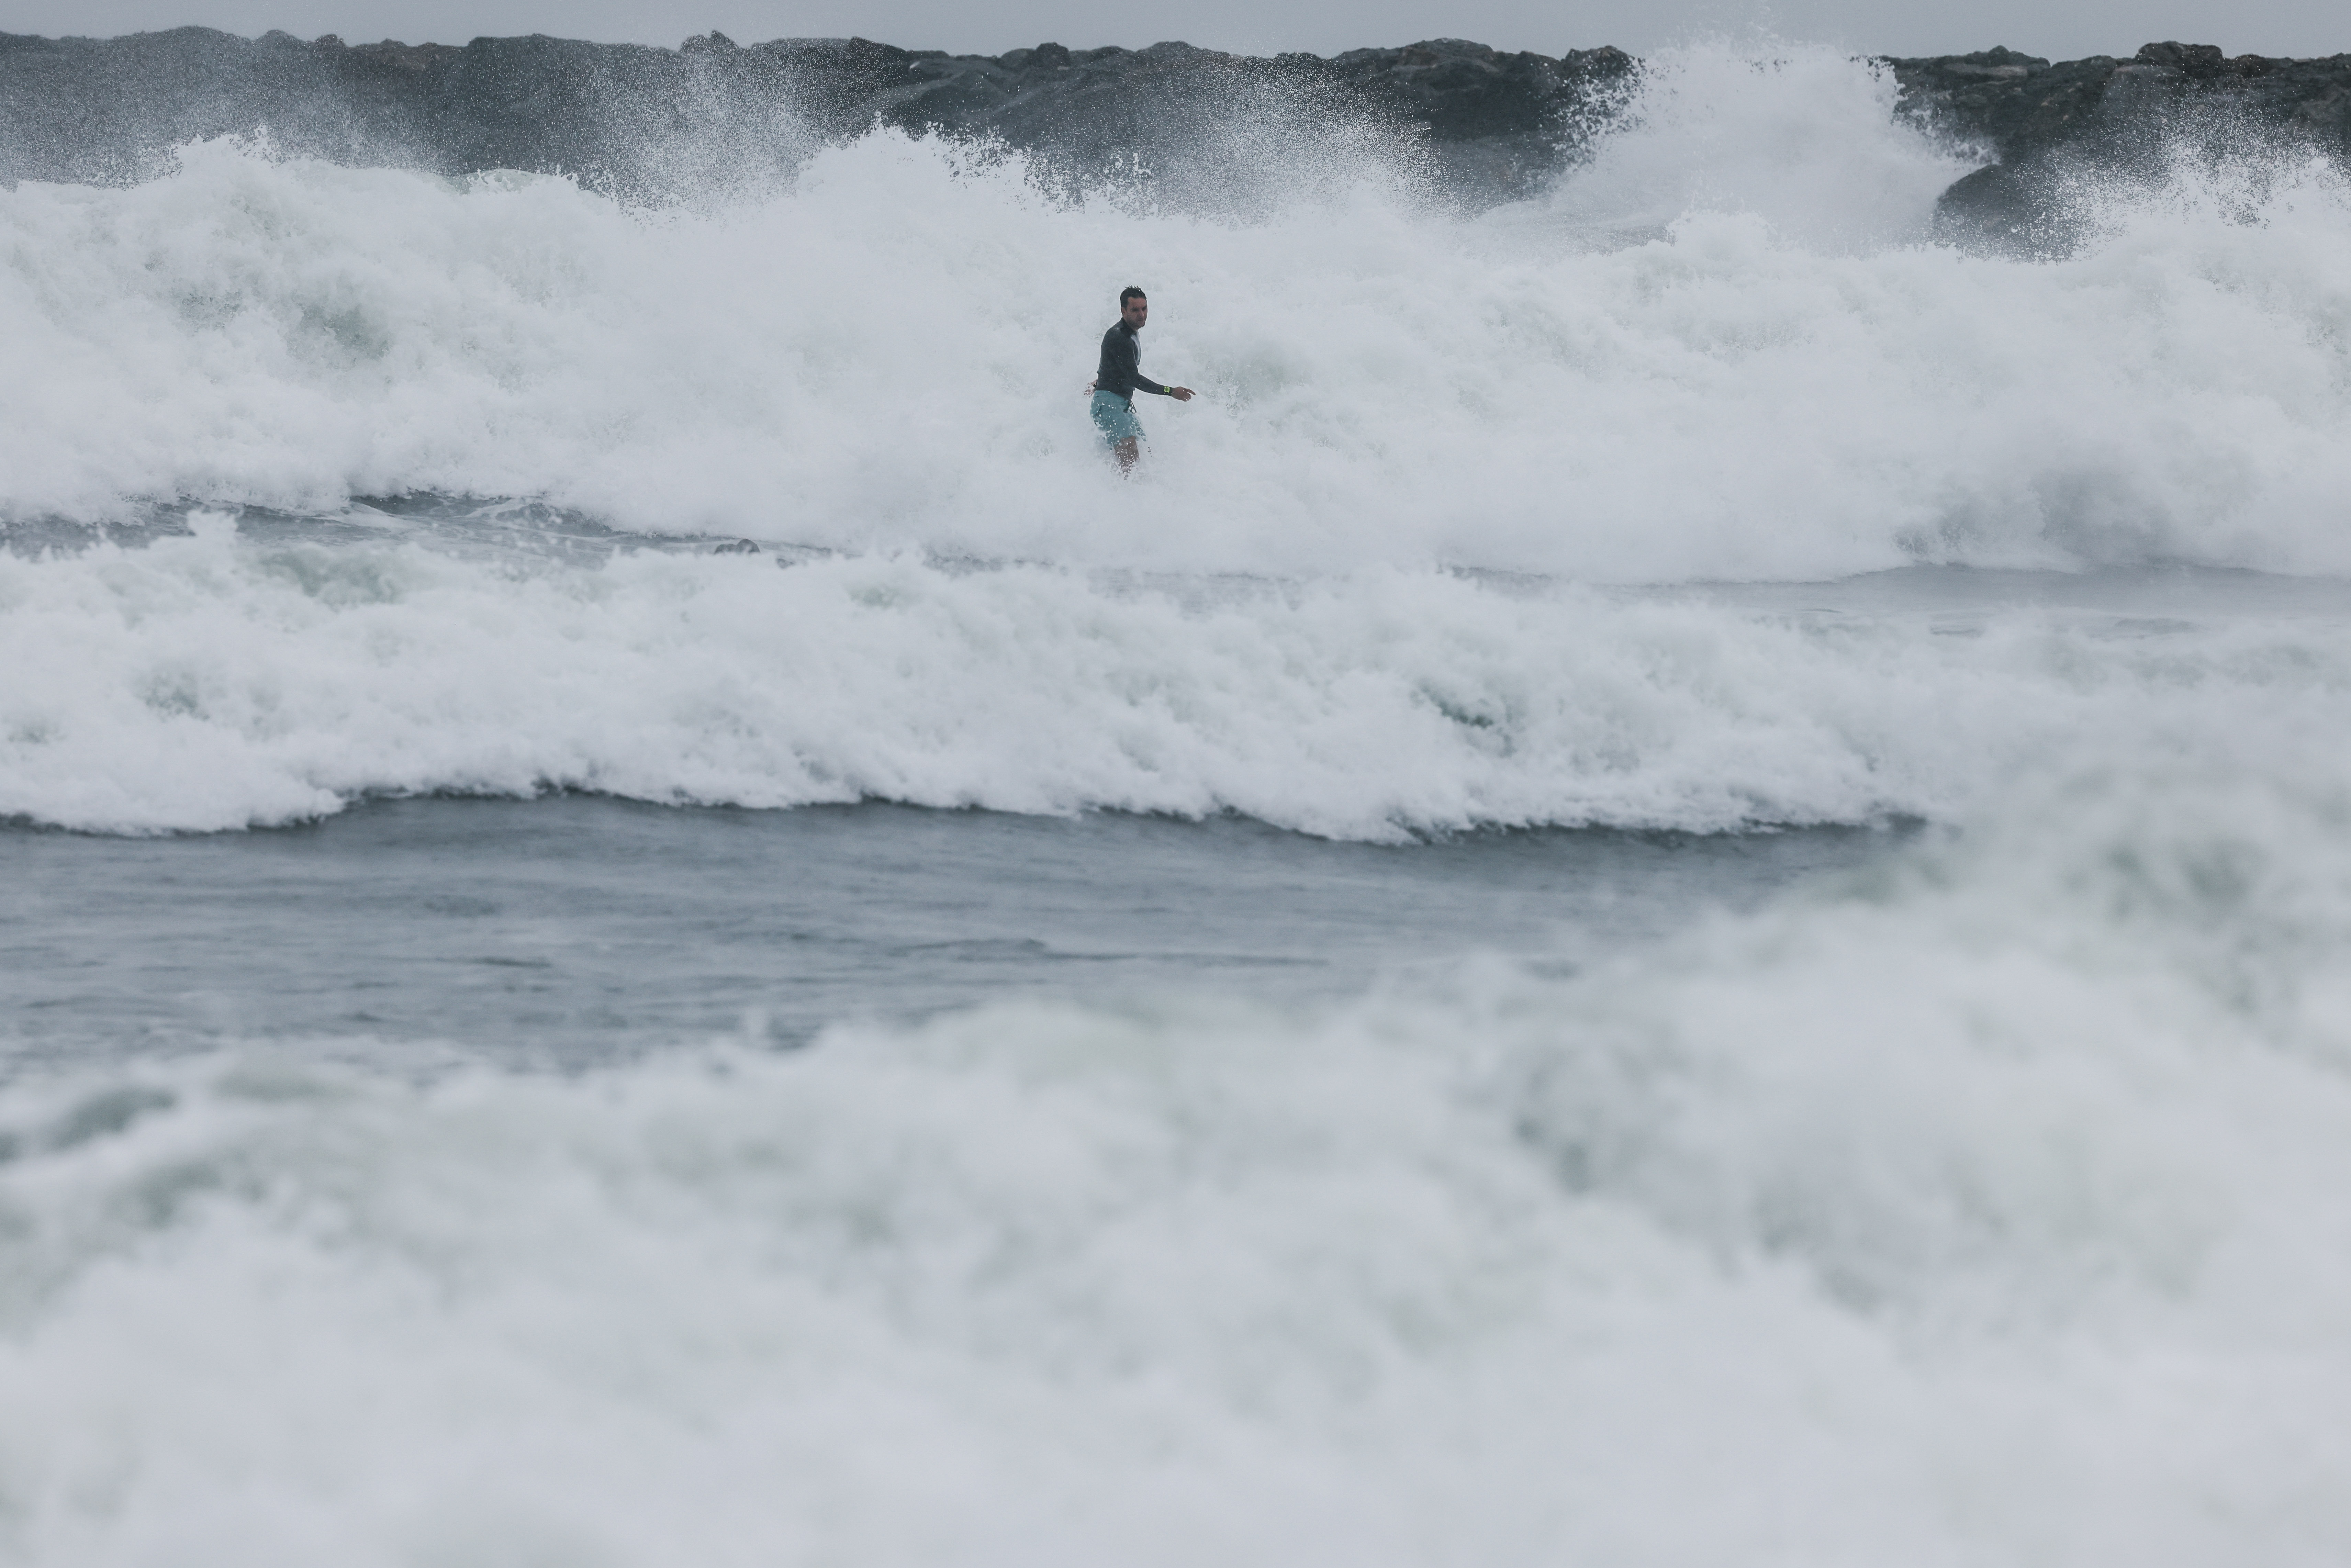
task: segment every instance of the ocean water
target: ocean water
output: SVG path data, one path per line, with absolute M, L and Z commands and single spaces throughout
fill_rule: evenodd
M 1347 139 L 1284 161 L 1225 212 L 1040 194 L 1016 160 L 889 134 L 816 153 L 788 185 L 629 208 L 558 179 L 346 169 L 205 142 L 141 184 L 0 191 L 0 1562 L 37 1563 L 2337 1564 L 2351 1556 L 2351 186 L 2323 163 L 2197 164 L 2155 192 L 2076 192 L 2088 243 L 2036 261 L 1935 242 L 1933 199 L 1970 162 L 1895 120 L 1889 83 L 1825 50 L 1667 55 L 1593 158 L 1530 201 L 1468 214 Z M 1101 456 L 1079 395 L 1118 287 L 1152 290 L 1144 366 L 1203 395 L 1141 409 L 1152 444 L 1131 483 Z

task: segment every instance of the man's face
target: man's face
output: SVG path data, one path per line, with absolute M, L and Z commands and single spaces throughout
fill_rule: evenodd
M 1130 328 L 1139 329 L 1146 323 L 1148 313 L 1148 303 L 1146 298 L 1138 297 L 1126 300 L 1123 307 L 1123 319 Z

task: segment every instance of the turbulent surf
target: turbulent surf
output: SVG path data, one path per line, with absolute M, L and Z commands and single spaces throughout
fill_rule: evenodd
M 329 148 L 308 120 L 30 171 L 0 193 L 0 1555 L 35 1563 L 586 1562 L 2335 1563 L 2351 1549 L 2336 1427 L 2351 1393 L 2351 184 L 2325 145 L 2152 120 L 2129 165 L 1987 144 L 1920 110 L 1918 63 L 1719 45 L 1515 69 L 1583 106 L 1542 144 L 1431 141 L 1334 76 L 1222 75 L 1228 107 L 1118 171 L 1074 141 L 792 113 L 643 131 L 631 176 L 456 166 L 417 141 Z M 1150 367 L 1201 396 L 1159 409 L 1134 480 L 1103 461 L 1081 391 L 1124 284 L 1151 292 Z M 2031 167 L 2033 226 L 1954 226 L 1973 172 Z M 756 861 L 805 915 L 709 959 L 768 893 L 726 869 Z M 1028 53 L 934 71 L 960 91 L 1066 68 Z M 1249 902 L 1301 911 L 1283 937 L 1248 925 Z

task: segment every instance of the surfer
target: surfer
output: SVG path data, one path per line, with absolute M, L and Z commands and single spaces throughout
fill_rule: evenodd
M 1123 475 L 1132 470 L 1137 460 L 1143 431 L 1132 407 L 1132 395 L 1136 389 L 1185 402 L 1196 395 L 1190 388 L 1160 384 L 1143 376 L 1139 369 L 1139 332 L 1147 320 L 1148 300 L 1142 288 L 1129 286 L 1120 295 L 1121 318 L 1103 335 L 1097 377 L 1086 389 L 1092 395 L 1092 418 L 1117 458 Z

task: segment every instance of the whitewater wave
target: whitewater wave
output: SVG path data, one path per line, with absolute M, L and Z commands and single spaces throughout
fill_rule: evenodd
M 0 561 L 0 814 L 99 831 L 211 830 L 303 820 L 370 794 L 589 789 L 659 801 L 777 807 L 865 799 L 1035 812 L 1106 809 L 1199 815 L 1232 810 L 1311 832 L 1355 839 L 1531 823 L 1701 830 L 1953 816 L 2053 759 L 2256 747 L 2278 737 L 2346 732 L 2351 630 L 2339 616 L 2170 618 L 2045 609 L 1793 613 L 1388 569 L 1311 582 L 1102 580 L 1055 567 L 945 567 L 909 558 L 819 559 L 780 570 L 768 558 L 639 552 L 595 566 L 523 570 L 424 547 L 247 543 L 217 514 L 190 538 Z
M 2339 1468 L 2351 1292 L 2351 992 L 2335 958 L 2351 932 L 2351 810 L 2338 784 L 2204 764 L 2073 775 L 1892 864 L 1568 981 L 1474 965 L 1447 982 L 1301 1015 L 1220 1005 L 987 1008 L 909 1032 L 843 1029 L 789 1058 L 726 1050 L 564 1080 L 467 1071 L 424 1086 L 253 1056 L 17 1082 L 0 1104 L 0 1544 L 27 1561 L 425 1562 L 471 1554 L 651 1562 L 1167 1562 L 1341 1553 L 1361 1563 L 1633 1562 L 2325 1563 L 2351 1547 Z
M 2158 192 L 2098 192 L 2090 243 L 2049 262 L 1964 254 L 1926 237 L 1953 156 L 1893 123 L 1883 79 L 1813 50 L 1762 63 L 1704 48 L 1658 62 L 1588 163 L 1537 200 L 1466 218 L 1374 172 L 1287 193 L 1243 223 L 1047 198 L 1017 160 L 883 134 L 815 155 L 791 188 L 712 210 L 629 211 L 562 180 L 349 170 L 214 142 L 142 185 L 0 192 L 0 820 L 110 833 L 224 830 L 308 820 L 372 795 L 590 790 L 678 805 L 887 800 L 1030 812 L 1231 813 L 1364 841 L 1531 824 L 1708 831 L 1930 819 L 1865 868 L 1655 945 L 1414 966 L 1351 1001 L 998 1005 L 907 1027 L 836 1027 L 789 1055 L 745 1036 L 572 1076 L 499 1071 L 515 1041 L 330 1040 L 75 1071 L 22 1063 L 0 1087 L 0 1560 L 78 1563 L 1173 1563 L 2335 1564 L 2351 1554 L 2342 1411 L 2351 1406 L 2351 607 L 2350 200 L 2324 164 L 2186 168 Z M 1132 485 L 1104 465 L 1077 394 L 1118 286 L 1154 292 L 1147 367 L 1206 395 L 1144 410 L 1155 450 Z
M 2054 568 L 2168 559 L 2305 573 L 2351 570 L 2342 497 L 2351 490 L 2351 201 L 2324 165 L 2277 170 L 2227 200 L 2149 199 L 2101 217 L 2101 243 L 2055 263 L 1971 256 L 1925 243 L 1936 193 L 1963 163 L 1891 118 L 1891 86 L 1856 63 L 1799 49 L 1767 68 L 1724 50 L 1650 63 L 1641 96 L 1589 164 L 1542 197 L 1471 219 L 1425 205 L 1393 181 L 1308 176 L 1272 216 L 1245 224 L 1047 200 L 1014 160 L 885 133 L 820 154 L 789 192 L 712 213 L 635 214 L 559 179 L 350 170 L 220 142 L 183 148 L 175 173 L 124 190 L 20 184 L 0 203 L 0 517 L 108 519 L 174 499 L 330 511 L 353 495 L 539 497 L 634 530 L 722 530 L 773 541 L 1208 570 L 1325 571 L 1438 562 L 1625 581 L 1837 576 L 1921 560 Z M 1185 408 L 1145 399 L 1150 476 L 1123 486 L 1102 462 L 1080 395 L 1117 288 L 1135 281 L 1155 296 L 1145 368 L 1204 391 Z

